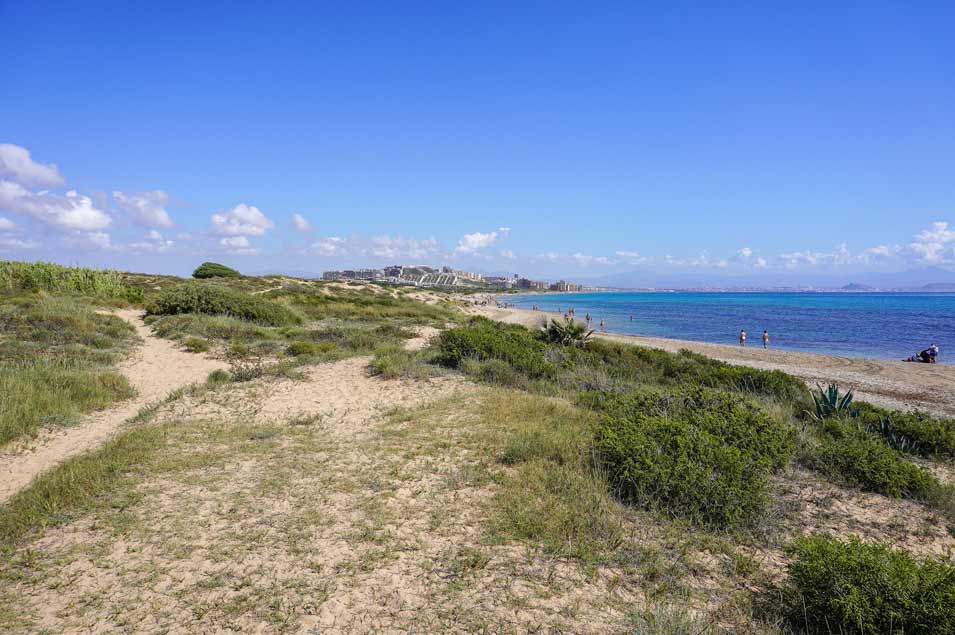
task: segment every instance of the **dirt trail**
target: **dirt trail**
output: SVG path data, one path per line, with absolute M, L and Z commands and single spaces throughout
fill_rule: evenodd
M 10 453 L 0 453 L 0 502 L 4 501 L 29 484 L 35 477 L 69 457 L 97 447 L 114 435 L 124 422 L 138 412 L 140 408 L 161 399 L 174 389 L 204 379 L 212 370 L 225 367 L 223 363 L 199 354 L 184 352 L 175 343 L 154 336 L 143 322 L 141 312 L 134 310 L 120 310 L 116 314 L 132 325 L 143 340 L 143 345 L 133 351 L 130 357 L 118 365 L 120 371 L 137 391 L 136 397 L 85 417 L 80 425 L 44 434 L 28 449 Z

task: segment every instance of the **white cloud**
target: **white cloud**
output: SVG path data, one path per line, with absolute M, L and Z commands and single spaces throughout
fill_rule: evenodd
M 62 228 L 89 231 L 100 230 L 110 225 L 111 219 L 107 213 L 95 207 L 90 197 L 78 195 L 76 191 L 70 191 L 63 196 L 43 191 L 34 193 L 11 181 L 0 181 L 0 210 L 16 214 L 23 214 L 50 225 Z
M 164 208 L 169 198 L 166 192 L 159 190 L 154 190 L 139 193 L 125 194 L 120 191 L 113 191 L 112 195 L 120 209 L 130 214 L 135 222 L 148 227 L 173 227 L 173 222 Z
M 634 265 L 641 264 L 647 261 L 648 258 L 635 251 L 619 250 L 614 253 L 619 258 L 626 260 L 627 264 Z
M 916 240 L 910 243 L 906 249 L 907 253 L 914 256 L 919 262 L 931 264 L 944 264 L 952 261 L 955 252 L 949 244 L 955 241 L 955 230 L 949 229 L 949 223 L 942 221 L 935 221 L 930 227 L 916 235 Z
M 433 238 L 421 240 L 406 238 L 398 236 L 379 235 L 371 238 L 370 253 L 374 256 L 382 258 L 397 258 L 404 257 L 416 259 L 422 259 L 435 255 L 438 250 L 438 242 Z
M 768 265 L 767 260 L 761 257 L 757 257 L 754 261 L 753 266 L 756 269 L 765 269 Z
M 256 236 L 261 236 L 268 230 L 274 227 L 274 223 L 269 219 L 256 207 L 241 203 L 229 211 L 213 214 L 211 218 L 214 230 L 218 234 L 233 236 L 247 235 Z
M 238 255 L 257 255 L 262 251 L 258 248 L 252 247 L 248 239 L 244 236 L 233 236 L 220 239 L 219 244 L 221 247 L 225 248 L 228 253 Z
M 752 256 L 753 252 L 752 248 L 746 247 L 742 247 L 744 248 L 739 249 L 737 253 L 739 257 L 744 260 L 748 260 Z
M 12 144 L 0 144 L 0 176 L 7 176 L 24 185 L 54 187 L 63 185 L 65 181 L 54 164 L 45 165 L 33 161 L 28 150 L 22 147 Z
M 146 235 L 146 240 L 135 242 L 128 245 L 124 249 L 135 252 L 163 253 L 174 247 L 174 241 L 167 239 L 159 232 L 155 230 L 150 230 Z
M 294 213 L 292 217 L 292 222 L 295 229 L 303 233 L 312 231 L 312 226 L 308 219 L 297 213 Z
M 551 251 L 536 255 L 535 258 L 537 260 L 542 260 L 552 262 L 557 262 L 561 257 L 560 253 Z
M 517 258 L 516 257 L 512 250 L 502 250 L 499 252 L 501 257 L 512 260 Z
M 37 243 L 30 240 L 24 240 L 12 237 L 4 237 L 0 236 L 0 249 L 5 250 L 29 250 L 38 247 Z
M 571 258 L 581 266 L 588 266 L 592 264 L 601 265 L 611 265 L 616 264 L 616 261 L 603 256 L 598 256 L 586 255 L 578 252 L 571 255 Z
M 347 242 L 346 239 L 336 236 L 332 236 L 321 239 L 311 245 L 311 251 L 320 256 L 328 256 L 345 255 L 349 253 L 346 247 Z
M 16 225 L 14 222 L 4 217 L 0 217 L 0 231 L 8 231 L 14 229 Z
M 498 240 L 502 240 L 507 237 L 510 232 L 510 227 L 500 227 L 496 231 L 486 232 L 487 233 L 477 232 L 463 235 L 459 241 L 454 253 L 467 254 L 472 254 L 480 250 L 494 245 Z
M 865 253 L 877 257 L 890 257 L 892 254 L 892 250 L 886 245 L 877 245 L 879 246 L 872 247 L 865 250 Z

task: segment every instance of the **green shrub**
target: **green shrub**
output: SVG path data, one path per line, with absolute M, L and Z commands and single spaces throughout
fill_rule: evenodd
M 318 353 L 318 345 L 312 342 L 304 341 L 294 341 L 287 347 L 286 352 L 289 356 L 295 357 L 313 355 Z
M 226 371 L 222 369 L 218 369 L 211 371 L 207 377 L 206 383 L 212 386 L 222 385 L 232 381 L 231 375 Z
M 908 553 L 877 544 L 866 544 L 854 537 L 846 541 L 823 537 L 805 537 L 795 541 L 787 548 L 793 560 L 789 566 L 789 583 L 782 589 L 785 609 L 793 626 L 819 635 L 835 633 L 862 635 L 952 635 L 955 631 L 955 566 L 949 561 L 933 560 L 917 561 Z
M 147 305 L 147 313 L 151 315 L 172 315 L 194 313 L 212 315 L 224 315 L 270 326 L 280 326 L 301 323 L 301 318 L 286 307 L 264 298 L 223 287 L 197 283 L 187 283 L 164 291 Z
M 867 431 L 879 435 L 892 447 L 911 454 L 926 456 L 940 456 L 955 457 L 955 421 L 948 419 L 937 419 L 923 412 L 905 412 L 880 408 L 867 403 L 857 402 L 853 407 L 853 415 L 859 424 Z
M 209 351 L 210 346 L 206 340 L 194 337 L 187 337 L 183 343 L 184 348 L 189 351 L 196 353 Z
M 610 483 L 622 498 L 640 505 L 656 505 L 672 515 L 684 517 L 703 525 L 722 528 L 752 524 L 763 512 L 769 501 L 769 470 L 766 460 L 757 455 L 727 444 L 723 439 L 681 418 L 638 414 L 625 418 L 608 417 L 597 429 L 595 444 L 596 453 Z
M 737 394 L 705 388 L 689 388 L 670 390 L 639 388 L 623 394 L 602 392 L 582 394 L 579 399 L 580 404 L 602 412 L 611 418 L 624 419 L 646 415 L 650 416 L 678 418 L 719 438 L 726 443 L 737 447 L 765 461 L 766 465 L 773 470 L 778 470 L 789 462 L 795 452 L 795 432 L 791 427 L 782 425 L 769 416 L 762 408 Z
M 939 487 L 939 482 L 931 473 L 908 460 L 902 453 L 888 446 L 880 439 L 857 428 L 853 421 L 831 420 L 822 421 L 823 438 L 810 459 L 810 466 L 828 476 L 839 479 L 849 485 L 895 497 L 924 498 Z
M 458 368 L 466 358 L 480 361 L 491 360 L 501 360 L 507 363 L 517 371 L 533 378 L 554 376 L 556 367 L 545 359 L 546 344 L 524 327 L 497 323 L 483 318 L 475 318 L 466 326 L 444 331 L 440 336 L 437 343 L 438 354 L 436 361 L 443 365 Z
M 204 262 L 194 270 L 192 277 L 198 279 L 205 279 L 219 277 L 239 277 L 240 273 L 234 269 L 218 263 L 210 262 Z

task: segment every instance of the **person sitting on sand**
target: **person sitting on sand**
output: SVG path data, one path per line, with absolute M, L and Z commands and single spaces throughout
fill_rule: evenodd
M 769 343 L 769 339 L 768 331 L 766 330 L 765 329 L 762 335 L 763 348 L 767 350 Z
M 739 340 L 740 346 L 745 346 L 746 338 L 746 331 L 742 329 L 739 336 Z
M 921 351 L 916 355 L 912 356 L 902 361 L 911 362 L 932 363 L 936 363 L 936 359 L 938 354 L 938 346 L 933 342 L 930 347 Z

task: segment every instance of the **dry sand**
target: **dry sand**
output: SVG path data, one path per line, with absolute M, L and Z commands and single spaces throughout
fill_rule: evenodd
M 744 347 L 671 339 L 624 335 L 609 333 L 598 333 L 599 337 L 614 341 L 656 348 L 674 352 L 687 349 L 728 363 L 772 370 L 780 370 L 804 379 L 810 386 L 834 382 L 845 388 L 853 388 L 858 397 L 877 405 L 893 408 L 908 409 L 916 408 L 938 414 L 955 416 L 955 366 L 920 364 L 779 350 L 775 349 L 765 350 L 757 346 Z M 503 322 L 521 324 L 530 328 L 537 328 L 554 314 L 518 309 L 499 309 L 492 306 L 470 305 L 466 311 Z
M 120 310 L 115 313 L 132 325 L 143 340 L 143 345 L 135 349 L 130 357 L 118 365 L 121 372 L 137 392 L 136 397 L 85 417 L 78 426 L 43 433 L 27 447 L 15 447 L 0 453 L 0 504 L 28 484 L 41 473 L 70 457 L 99 446 L 115 434 L 126 420 L 133 416 L 143 407 L 163 398 L 174 389 L 205 379 L 210 372 L 225 365 L 204 355 L 185 352 L 176 343 L 156 337 L 143 323 L 142 312 L 134 310 Z

